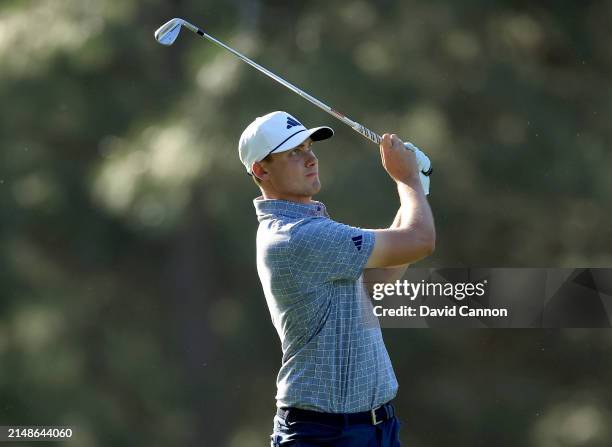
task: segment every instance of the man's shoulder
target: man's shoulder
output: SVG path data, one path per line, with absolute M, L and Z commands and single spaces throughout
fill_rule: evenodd
M 271 222 L 265 226 L 260 226 L 257 239 L 258 250 L 269 250 L 273 249 L 286 250 L 301 258 L 313 255 L 320 255 L 325 252 L 341 252 L 345 250 L 356 249 L 360 251 L 362 243 L 368 230 L 350 226 L 333 220 L 324 216 L 313 216 L 282 222 L 284 221 Z
M 302 237 L 309 235 L 314 235 L 319 232 L 325 231 L 325 229 L 331 225 L 335 224 L 335 222 L 326 217 L 318 216 L 310 216 L 301 218 L 276 218 L 267 220 L 260 223 L 257 232 L 257 239 L 284 241 L 290 243 Z
M 338 235 L 347 235 L 345 228 L 352 228 L 324 216 L 308 216 L 308 217 L 289 219 L 272 219 L 266 222 L 262 222 L 257 233 L 257 250 L 259 254 L 264 256 L 277 255 L 289 256 L 291 259 L 298 258 L 303 260 L 314 255 L 320 256 L 322 252 L 333 251 L 337 249 L 334 240 L 344 239 Z
M 288 238 L 288 242 L 294 241 L 304 237 L 313 236 L 320 234 L 324 234 L 335 229 L 348 227 L 325 216 L 307 216 L 309 217 L 287 219 L 281 218 L 270 219 L 260 223 L 258 230 L 258 239 L 262 237 L 269 237 L 273 235 L 283 238 Z

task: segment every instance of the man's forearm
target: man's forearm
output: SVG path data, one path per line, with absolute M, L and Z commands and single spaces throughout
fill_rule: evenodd
M 396 228 L 407 229 L 418 234 L 425 239 L 431 239 L 435 242 L 435 230 L 432 212 L 419 180 L 412 178 L 404 182 L 397 182 L 398 193 L 401 205 L 398 212 L 399 216 L 398 221 L 400 225 Z
M 389 275 L 389 281 L 385 282 L 392 282 L 396 280 L 401 278 L 405 272 L 409 264 L 404 264 L 398 266 L 390 267 L 379 269 L 372 269 L 375 270 L 380 270 L 384 274 Z M 400 228 L 402 223 L 402 211 L 401 205 L 397 212 L 393 222 L 389 228 Z
M 373 287 L 375 283 L 392 283 L 402 278 L 409 264 L 384 268 L 376 268 L 364 270 L 364 284 L 371 296 Z M 399 228 L 401 224 L 401 206 L 397 212 L 393 222 L 389 228 Z
M 435 240 L 435 232 L 433 220 L 433 216 L 426 197 L 418 180 L 410 179 L 405 182 L 398 182 L 397 185 L 401 205 L 390 228 L 397 229 L 407 230 L 419 235 L 424 241 Z M 393 282 L 402 278 L 409 264 L 405 264 L 396 266 L 384 268 L 365 269 L 364 273 L 364 281 L 371 294 L 374 283 Z

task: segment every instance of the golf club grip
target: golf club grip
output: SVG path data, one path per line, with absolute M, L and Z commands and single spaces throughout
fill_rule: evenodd
M 362 125 L 357 123 L 357 127 L 353 129 L 363 136 L 378 145 L 383 141 L 381 136 Z M 415 152 L 415 150 L 410 146 L 404 145 L 405 149 Z M 422 172 L 426 175 L 430 175 L 428 173 Z
M 366 138 L 378 145 L 379 145 L 382 139 L 381 136 L 362 125 L 357 123 L 357 128 L 354 128 L 356 131 Z

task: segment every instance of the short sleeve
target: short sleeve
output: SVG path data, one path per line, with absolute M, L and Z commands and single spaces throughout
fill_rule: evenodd
M 338 280 L 355 280 L 359 278 L 374 248 L 375 236 L 373 231 L 345 225 L 323 217 L 318 217 L 304 220 L 294 227 L 291 233 L 291 251 L 293 260 L 292 265 L 295 275 L 310 283 L 320 283 Z

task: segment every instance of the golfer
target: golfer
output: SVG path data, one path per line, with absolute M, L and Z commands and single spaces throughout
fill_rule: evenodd
M 399 433 L 400 426 L 391 401 L 396 395 L 398 384 L 382 336 L 379 324 L 366 324 L 363 316 L 372 306 L 364 289 L 364 283 L 391 281 L 401 277 L 407 265 L 431 254 L 435 243 L 435 232 L 432 214 L 422 187 L 415 155 L 394 135 L 384 134 L 380 147 L 382 165 L 397 184 L 400 207 L 391 228 L 372 230 L 349 226 L 330 219 L 324 204 L 312 199 L 321 189 L 313 143 L 333 137 L 333 130 L 328 127 L 306 128 L 294 116 L 279 111 L 257 118 L 242 133 L 239 144 L 240 159 L 261 190 L 262 195 L 254 200 L 259 226 L 257 234 L 257 268 L 273 323 L 280 337 L 283 352 L 282 363 L 277 379 L 277 408 L 271 439 L 271 446 L 385 447 L 400 446 Z M 364 176 L 356 172 L 356 181 L 362 181 Z

